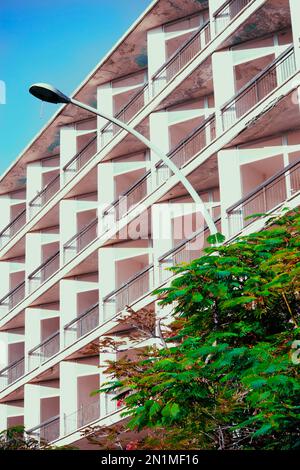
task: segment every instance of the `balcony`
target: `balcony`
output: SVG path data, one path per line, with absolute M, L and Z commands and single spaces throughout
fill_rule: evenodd
M 293 46 L 291 46 L 251 81 L 247 84 L 227 103 L 223 107 L 221 111 L 223 129 L 224 131 L 228 129 L 233 125 L 249 111 L 279 86 L 291 77 L 296 71 L 295 54 Z
M 182 168 L 186 164 L 194 157 L 198 154 L 216 138 L 216 133 L 215 116 L 212 115 L 204 121 L 204 122 L 182 141 L 170 152 L 167 155 L 175 164 L 178 168 Z M 157 184 L 159 185 L 168 179 L 172 173 L 162 161 L 157 164 Z
M 200 51 L 204 49 L 211 40 L 210 22 L 207 22 L 201 26 L 199 30 L 175 52 L 174 55 L 169 58 L 167 62 L 160 67 L 152 77 L 152 91 L 154 96 L 166 86 L 185 66 L 189 64 L 192 60 Z
M 207 241 L 207 238 L 210 234 L 208 227 L 205 227 L 189 238 L 185 240 L 159 258 L 159 268 L 160 282 L 162 283 L 174 276 L 174 272 L 166 269 L 184 263 L 189 263 L 196 259 L 200 257 L 204 254 L 204 249 L 210 246 Z M 216 218 L 215 223 L 219 231 L 220 222 L 221 218 Z
M 215 33 L 218 34 L 227 27 L 230 22 L 247 6 L 254 0 L 229 0 L 221 7 L 216 11 L 214 15 L 215 27 Z
M 58 251 L 50 257 L 39 266 L 28 276 L 30 291 L 32 291 L 43 283 L 55 273 L 59 269 L 60 263 L 59 264 L 60 258 L 60 252 Z
M 85 146 L 82 150 L 81 150 L 63 167 L 63 171 L 65 175 L 76 173 L 81 170 L 86 163 L 97 153 L 97 136 L 94 136 Z
M 30 213 L 30 217 L 31 217 L 37 213 L 60 189 L 60 175 L 57 175 L 40 191 L 38 193 L 29 203 Z
M 23 300 L 25 296 L 25 281 L 22 281 L 21 283 L 14 288 L 0 300 L 0 310 L 2 310 L 1 307 L 5 307 L 6 313 L 7 313 L 11 310 Z
M 98 234 L 98 219 L 96 218 L 84 227 L 70 239 L 65 243 L 63 248 L 64 252 L 64 261 L 74 256 L 82 250 L 93 241 L 97 238 Z
M 105 217 L 109 216 L 110 223 L 119 221 L 122 217 L 126 215 L 130 209 L 139 203 L 143 198 L 147 196 L 148 192 L 149 182 L 151 179 L 151 171 L 149 171 L 124 193 L 119 196 L 111 205 L 110 207 L 103 212 L 103 216 Z
M 49 359 L 59 352 L 60 348 L 60 334 L 58 330 L 34 348 L 30 350 L 28 354 L 29 356 L 29 370 L 33 370 L 35 368 L 39 366 L 48 359 Z
M 131 99 L 115 116 L 116 119 L 118 119 L 124 123 L 130 122 L 136 114 L 141 111 L 149 99 L 149 86 L 147 82 Z M 105 146 L 120 130 L 120 127 L 115 124 L 111 123 L 107 123 L 100 131 L 101 139 L 101 147 Z
M 65 435 L 76 431 L 80 428 L 88 425 L 94 421 L 98 420 L 100 417 L 100 402 L 98 398 L 97 400 L 91 403 L 83 405 L 75 412 L 69 415 L 64 415 L 64 431 Z
M 25 374 L 25 361 L 24 357 L 14 362 L 0 371 L 0 389 L 4 389 L 5 388 L 9 385 L 13 383 Z
M 247 218 L 254 214 L 266 213 L 276 208 L 300 191 L 300 160 L 298 160 L 282 169 L 282 170 L 259 186 L 231 207 L 227 209 L 227 213 L 230 236 L 234 236 L 258 218 Z
M 49 443 L 59 438 L 60 432 L 60 416 L 58 415 L 53 417 L 41 424 L 27 431 L 26 430 L 27 434 L 41 442 L 45 443 Z
M 154 269 L 152 264 L 135 275 L 125 284 L 112 292 L 103 299 L 104 317 L 104 321 L 109 319 L 118 313 L 119 313 L 127 306 L 129 306 L 140 298 L 153 290 L 154 286 Z
M 99 304 L 97 303 L 82 313 L 80 315 L 64 326 L 66 344 L 70 344 L 83 336 L 91 331 L 99 325 Z
M 26 209 L 24 209 L 21 213 L 10 222 L 0 233 L 0 248 L 2 248 L 25 224 L 26 222 Z

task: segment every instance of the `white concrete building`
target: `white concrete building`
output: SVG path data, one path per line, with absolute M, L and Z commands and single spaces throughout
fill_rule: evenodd
M 118 331 L 118 319 L 127 304 L 136 310 L 147 308 L 161 314 L 151 291 L 170 280 L 171 273 L 164 268 L 200 256 L 209 232 L 199 211 L 181 183 L 151 151 L 126 132 L 71 105 L 63 105 L 0 179 L 0 429 L 23 422 L 26 429 L 58 445 L 75 443 L 85 449 L 87 445 L 79 432 L 89 423 L 107 424 L 120 420 L 120 411 L 110 396 L 89 396 L 105 379 L 99 365 L 99 354 L 91 346 L 111 330 Z M 145 135 L 171 158 L 197 190 L 218 228 L 228 240 L 243 232 L 253 231 L 261 226 L 262 220 L 244 220 L 251 213 L 276 211 L 283 206 L 294 207 L 300 204 L 300 116 L 298 99 L 300 80 L 300 20 L 298 0 L 155 0 L 113 49 L 96 67 L 74 93 L 75 98 L 116 116 Z

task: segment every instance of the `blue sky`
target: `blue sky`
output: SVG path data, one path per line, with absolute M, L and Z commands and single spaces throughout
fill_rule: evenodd
M 73 91 L 91 70 L 149 4 L 151 0 L 1 0 L 0 9 L 0 79 L 6 83 L 6 105 L 0 104 L 0 174 L 4 171 L 57 109 L 54 105 L 45 105 L 42 117 L 39 102 L 28 94 L 28 87 L 35 82 L 51 82 L 68 94 Z

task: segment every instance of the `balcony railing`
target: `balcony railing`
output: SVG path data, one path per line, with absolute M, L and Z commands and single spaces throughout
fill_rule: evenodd
M 147 82 L 130 100 L 114 117 L 125 123 L 127 123 L 132 120 L 135 115 L 144 107 L 149 98 L 149 87 Z M 107 142 L 111 140 L 114 135 L 120 130 L 120 127 L 115 124 L 109 122 L 101 129 L 101 146 L 104 146 Z
M 282 54 L 251 81 L 242 88 L 221 110 L 223 129 L 225 130 L 231 127 L 237 120 L 243 116 L 281 84 L 283 83 L 296 72 L 295 54 L 293 46 L 291 46 Z
M 30 216 L 32 216 L 44 206 L 59 190 L 60 188 L 60 175 L 57 175 L 40 191 L 38 193 L 29 203 L 30 211 Z
M 129 306 L 136 301 L 141 297 L 148 293 L 153 289 L 154 285 L 154 274 L 153 265 L 151 265 L 141 271 L 134 276 L 125 284 L 112 292 L 103 299 L 104 315 L 104 320 L 108 320 L 110 318 L 114 315 L 122 311 L 127 305 Z
M 169 58 L 167 62 L 162 65 L 155 73 L 152 78 L 153 94 L 155 95 L 178 73 L 202 50 L 204 49 L 206 45 L 210 42 L 211 38 L 210 23 L 208 21 L 200 27 L 200 29 L 187 41 Z
M 189 263 L 203 255 L 204 249 L 210 246 L 207 241 L 207 238 L 210 234 L 208 227 L 205 227 L 198 232 L 182 242 L 159 258 L 160 278 L 160 282 L 164 282 L 174 275 L 173 271 L 170 271 L 166 269 L 182 263 Z M 217 218 L 215 221 L 215 225 L 219 228 L 221 219 Z
M 0 371 L 0 388 L 2 389 L 13 383 L 25 374 L 25 361 L 24 357 L 9 365 Z
M 59 438 L 60 434 L 60 416 L 58 415 L 49 419 L 43 423 L 25 432 L 31 436 L 38 439 L 40 442 L 49 443 Z
M 300 159 L 296 162 L 292 163 L 270 178 L 232 206 L 227 209 L 227 213 L 230 236 L 237 234 L 244 228 L 250 224 L 256 219 L 252 217 L 248 219 L 251 215 L 269 212 L 300 191 Z
M 60 334 L 58 330 L 38 345 L 29 351 L 28 356 L 29 354 L 29 369 L 32 370 L 42 364 L 43 362 L 52 357 L 59 352 L 60 348 Z
M 9 311 L 11 310 L 23 300 L 25 296 L 25 281 L 22 281 L 21 283 L 14 288 L 0 300 L 0 307 L 6 307 L 8 312 Z
M 167 155 L 176 165 L 179 169 L 187 163 L 215 139 L 216 135 L 215 120 L 215 116 L 212 115 L 204 121 L 201 125 L 182 141 L 173 149 Z M 157 184 L 160 184 L 168 179 L 172 173 L 162 161 L 157 164 Z
M 254 0 L 229 0 L 221 7 L 217 11 L 214 15 L 215 23 L 215 30 L 216 34 L 217 34 L 227 27 L 227 26 L 245 7 Z
M 69 415 L 64 415 L 64 433 L 65 435 L 73 432 L 84 426 L 88 425 L 94 421 L 100 419 L 100 403 L 99 398 L 98 400 L 88 404 L 81 406 L 78 410 L 73 413 Z
M 60 252 L 58 251 L 50 257 L 39 266 L 28 276 L 30 289 L 31 291 L 33 290 L 44 282 L 57 271 L 58 271 L 59 267 Z
M 74 256 L 86 247 L 90 243 L 96 239 L 98 234 L 98 218 L 96 218 L 89 223 L 89 224 L 84 227 L 69 240 L 64 245 L 64 262 L 66 260 L 68 252 L 71 256 Z
M 66 343 L 70 344 L 77 339 L 83 336 L 91 331 L 99 325 L 99 304 L 97 303 L 81 314 L 70 322 L 64 326 L 65 333 Z
M 109 220 L 110 223 L 114 223 L 120 220 L 129 210 L 140 202 L 148 194 L 149 182 L 151 178 L 151 171 L 149 171 L 142 177 L 124 193 L 117 198 L 110 206 L 110 207 L 103 212 L 103 216 L 108 216 L 113 215 L 112 219 Z
M 77 172 L 94 156 L 97 152 L 97 136 L 96 134 L 84 147 L 84 148 L 79 151 L 63 168 L 63 170 L 65 174 L 70 173 L 72 174 Z
M 0 248 L 2 248 L 26 223 L 26 209 L 24 209 L 21 213 L 10 222 L 0 233 Z

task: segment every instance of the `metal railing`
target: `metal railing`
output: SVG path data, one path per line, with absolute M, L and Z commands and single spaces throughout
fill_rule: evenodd
M 63 167 L 63 171 L 65 174 L 69 172 L 70 173 L 75 173 L 79 171 L 97 152 L 97 135 L 96 135 L 85 145 L 83 149 L 82 149 L 73 156 L 67 164 Z
M 247 84 L 227 103 L 223 107 L 221 111 L 223 130 L 225 130 L 232 126 L 237 120 L 243 116 L 257 104 L 295 73 L 296 69 L 294 46 L 291 46 L 252 80 Z
M 29 369 L 31 370 L 39 366 L 45 361 L 53 356 L 59 352 L 60 348 L 60 335 L 59 330 L 50 336 L 32 349 L 28 352 L 29 360 Z
M 24 299 L 25 295 L 25 281 L 22 281 L 22 282 L 6 294 L 0 301 L 0 307 L 7 307 L 8 311 L 12 310 L 12 309 Z
M 63 247 L 64 251 L 64 257 L 65 259 L 68 251 L 72 256 L 78 253 L 82 250 L 90 243 L 96 239 L 98 234 L 98 218 L 96 218 L 89 223 L 89 224 L 84 227 L 70 239 L 65 243 Z M 66 261 L 66 259 L 63 260 Z
M 82 427 L 87 425 L 100 418 L 100 402 L 98 397 L 98 400 L 88 404 L 80 406 L 80 408 L 73 413 L 69 415 L 64 414 L 64 433 L 65 435 L 75 431 Z
M 255 217 L 247 218 L 255 214 L 267 213 L 300 191 L 300 159 L 298 161 L 290 164 L 260 185 L 247 195 L 227 209 L 227 213 L 230 236 L 236 234 L 253 222 L 256 218 Z
M 208 227 L 204 227 L 199 231 L 170 250 L 159 258 L 159 268 L 160 282 L 164 282 L 174 275 L 173 272 L 166 269 L 182 263 L 189 263 L 203 255 L 204 249 L 210 246 L 207 241 L 207 237 L 211 234 Z M 221 219 L 219 216 L 214 222 L 217 227 L 221 226 L 220 225 Z
M 28 277 L 30 290 L 31 290 L 40 285 L 44 282 L 51 276 L 59 269 L 59 264 L 60 252 L 58 251 L 51 256 L 33 271 Z
M 70 322 L 64 326 L 65 336 L 66 343 L 70 344 L 77 339 L 83 336 L 91 331 L 99 325 L 99 304 L 97 303 L 81 314 Z
M 38 193 L 29 203 L 30 211 L 30 216 L 34 215 L 37 211 L 43 207 L 60 189 L 60 175 L 58 174 L 40 191 Z
M 25 361 L 24 357 L 9 365 L 0 371 L 0 382 L 1 386 L 0 387 L 1 389 L 6 387 L 14 382 L 24 375 L 25 371 Z
M 112 316 L 122 311 L 127 305 L 129 306 L 154 288 L 154 269 L 152 264 L 136 274 L 123 285 L 106 296 L 103 300 L 103 308 L 104 320 L 108 319 Z
M 221 31 L 226 28 L 229 23 L 249 4 L 254 0 L 229 0 L 214 13 L 215 29 L 216 35 Z
M 37 426 L 25 432 L 31 436 L 38 439 L 41 442 L 50 443 L 55 440 L 59 438 L 60 434 L 60 416 L 58 415 L 49 419 Z
M 119 196 L 103 213 L 104 218 L 105 216 L 113 215 L 109 222 L 114 223 L 120 220 L 129 210 L 140 202 L 148 193 L 149 181 L 151 178 L 151 171 L 147 171 L 141 178 L 124 193 Z
M 216 138 L 216 132 L 215 115 L 211 115 L 198 127 L 194 130 L 172 150 L 167 155 L 176 165 L 179 169 L 187 163 Z M 157 163 L 157 184 L 160 184 L 168 179 L 172 173 L 170 169 L 162 162 Z
M 130 100 L 114 117 L 127 124 L 145 105 L 149 98 L 149 86 L 147 82 L 142 87 Z M 101 146 L 103 146 L 112 139 L 112 138 L 120 129 L 120 127 L 113 123 L 108 122 L 101 130 Z
M 0 248 L 2 248 L 26 223 L 26 209 L 25 209 L 13 219 L 0 233 Z
M 160 67 L 155 73 L 152 78 L 153 95 L 155 95 L 178 73 L 210 42 L 211 38 L 210 24 L 208 20 L 206 23 L 202 25 L 198 31 L 187 41 L 169 58 L 167 62 Z

